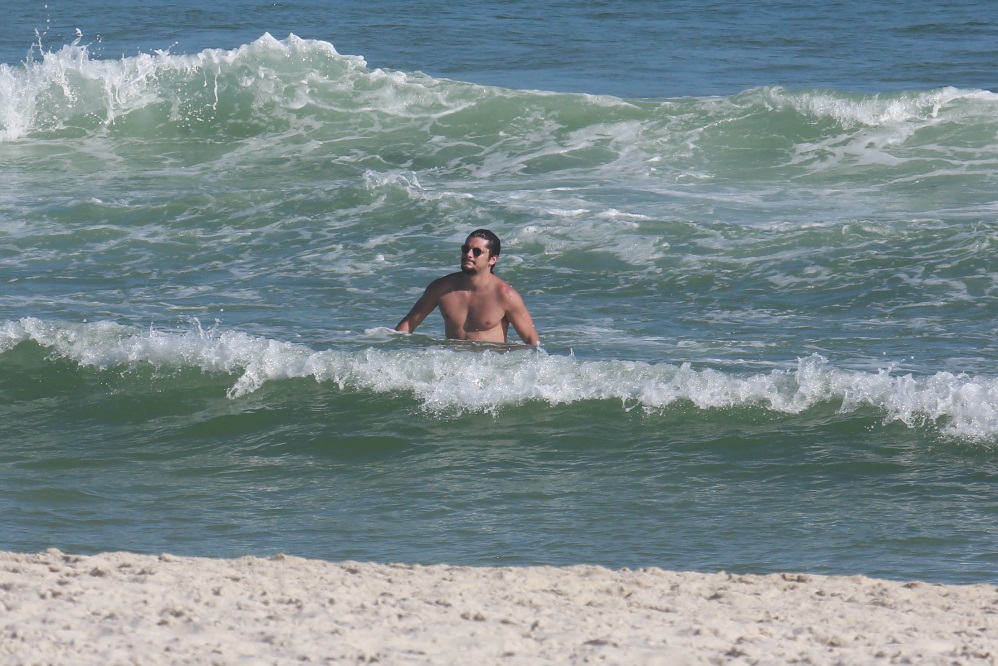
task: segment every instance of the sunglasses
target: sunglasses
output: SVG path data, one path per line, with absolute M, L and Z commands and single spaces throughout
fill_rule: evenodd
M 484 250 L 481 248 L 476 247 L 472 247 L 469 245 L 465 244 L 461 246 L 461 253 L 462 255 L 466 254 L 470 251 L 473 255 L 476 258 L 480 257 Z

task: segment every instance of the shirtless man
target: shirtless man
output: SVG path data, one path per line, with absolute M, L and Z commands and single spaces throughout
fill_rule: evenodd
M 444 320 L 446 338 L 451 339 L 506 343 L 510 323 L 525 344 L 539 348 L 540 341 L 524 301 L 514 288 L 493 273 L 501 248 L 500 239 L 490 230 L 480 229 L 470 234 L 461 249 L 461 271 L 444 276 L 431 282 L 409 313 L 400 321 L 394 330 L 411 334 L 435 308 L 439 307 Z

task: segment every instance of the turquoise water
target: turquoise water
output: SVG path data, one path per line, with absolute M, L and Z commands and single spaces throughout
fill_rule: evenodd
M 998 580 L 998 375 L 996 371 L 998 106 L 993 75 L 995 28 L 979 19 L 983 5 L 880 8 L 840 2 L 814 9 L 790 3 L 677 5 L 666 13 L 658 3 L 430 5 L 416 16 L 401 2 L 366 6 L 173 4 L 154 15 L 130 4 L 17 6 L 0 43 L 0 387 L 0 550 L 96 552 L 115 549 L 209 556 L 285 553 L 331 559 L 477 564 L 596 564 L 758 572 L 793 570 L 963 582 Z M 542 336 L 543 351 L 480 349 L 445 342 L 437 314 L 410 337 L 391 330 L 432 278 L 455 269 L 460 242 L 475 227 L 490 227 L 504 239 L 497 271 L 523 294 Z

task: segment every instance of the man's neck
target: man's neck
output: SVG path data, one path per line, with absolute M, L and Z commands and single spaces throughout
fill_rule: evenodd
M 461 274 L 462 284 L 471 289 L 476 289 L 487 285 L 494 277 L 490 270 L 482 272 L 466 273 L 462 272 Z

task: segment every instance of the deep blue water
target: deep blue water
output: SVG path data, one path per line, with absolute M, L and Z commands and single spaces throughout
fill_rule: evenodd
M 946 87 L 996 89 L 998 29 L 989 18 L 990 5 L 978 2 L 839 2 L 767 1 L 750 3 L 637 0 L 622 2 L 521 1 L 460 3 L 385 1 L 366 3 L 330 1 L 171 3 L 149 10 L 147 5 L 123 0 L 88 2 L 13 2 L 0 37 L 0 61 L 13 64 L 25 59 L 39 35 L 45 49 L 74 41 L 78 29 L 94 54 L 109 59 L 157 50 L 191 54 L 207 48 L 233 49 L 268 32 L 280 39 L 290 34 L 331 42 L 341 54 L 363 55 L 370 65 L 504 87 L 652 98 L 733 94 L 759 85 L 862 92 L 881 92 Z

